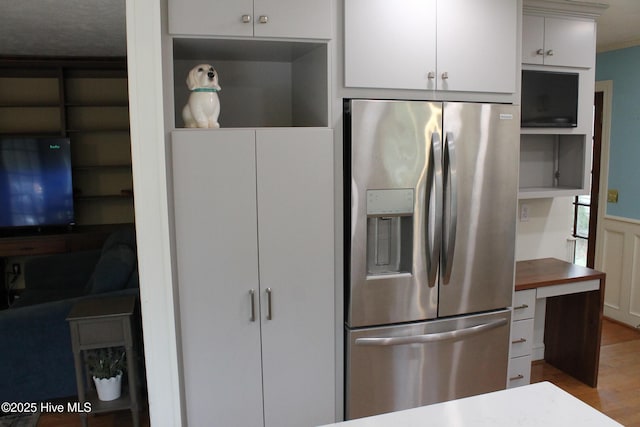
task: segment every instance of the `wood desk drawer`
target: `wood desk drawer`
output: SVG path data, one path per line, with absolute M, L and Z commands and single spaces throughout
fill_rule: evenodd
M 513 320 L 515 321 L 525 319 L 533 318 L 535 313 L 536 291 L 535 289 L 526 290 L 520 291 L 515 292 L 514 304 L 513 313 Z
M 528 319 L 513 322 L 511 330 L 511 352 L 510 357 L 518 357 L 527 355 L 531 355 L 532 348 L 534 319 Z

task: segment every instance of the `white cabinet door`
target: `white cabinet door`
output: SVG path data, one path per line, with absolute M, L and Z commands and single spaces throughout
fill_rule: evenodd
M 532 15 L 523 15 L 522 63 L 531 64 L 542 64 L 552 66 L 560 66 L 586 68 L 592 68 L 595 64 L 595 51 L 596 29 L 594 21 L 553 17 L 547 17 Z
M 555 18 L 545 18 L 545 65 L 576 67 L 590 68 L 595 65 L 595 21 L 589 21 Z
M 183 367 L 187 419 L 190 426 L 231 425 L 258 426 L 263 424 L 259 306 L 256 298 L 256 319 L 251 322 L 251 303 L 249 291 L 253 288 L 258 294 L 258 266 L 256 212 L 255 138 L 253 130 L 229 131 L 188 130 L 172 132 L 174 210 Z
M 180 35 L 216 35 L 239 36 L 253 36 L 253 0 L 219 0 L 215 1 L 205 0 L 169 0 L 168 4 L 169 14 L 169 33 Z M 243 16 L 251 16 L 251 22 L 243 22 Z
M 254 36 L 277 37 L 287 37 L 325 39 L 331 39 L 331 3 L 327 0 L 255 0 L 254 11 Z
M 437 5 L 437 90 L 480 92 L 512 93 L 516 91 L 517 47 L 517 27 L 518 15 L 517 2 L 510 0 L 486 0 L 480 1 L 458 0 L 440 0 Z
M 328 129 L 265 129 L 256 131 L 259 263 L 261 288 L 264 403 L 265 427 L 292 427 L 322 425 L 335 422 L 334 270 L 333 148 L 332 131 Z M 267 288 L 271 289 L 271 302 L 268 301 Z
M 522 63 L 543 65 L 544 57 L 544 17 L 533 15 L 523 15 L 522 44 Z
M 391 3 L 384 0 L 347 0 L 345 4 L 345 86 L 378 88 L 510 93 L 515 93 L 517 61 L 517 3 L 512 0 L 486 0 L 481 2 L 466 0 L 401 0 Z
M 345 16 L 345 87 L 361 87 L 403 89 L 435 89 L 435 78 L 429 79 L 430 71 L 435 77 L 436 67 L 436 0 L 398 0 L 391 2 L 384 0 L 347 0 L 344 2 Z
M 290 37 L 301 38 L 324 38 L 329 39 L 331 35 L 331 4 L 329 0 L 255 0 L 255 5 L 253 0 L 219 0 L 215 1 L 195 0 L 169 0 L 169 30 L 170 34 L 195 35 L 243 36 Z

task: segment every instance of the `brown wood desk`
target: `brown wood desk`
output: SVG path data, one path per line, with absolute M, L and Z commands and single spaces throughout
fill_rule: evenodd
M 515 291 L 534 289 L 544 294 L 544 288 L 550 289 L 554 286 L 599 280 L 599 288 L 595 290 L 549 296 L 546 300 L 546 310 L 544 334 L 545 349 L 544 354 L 545 361 L 564 371 L 592 387 L 597 387 L 605 284 L 605 273 L 552 258 L 516 262 Z

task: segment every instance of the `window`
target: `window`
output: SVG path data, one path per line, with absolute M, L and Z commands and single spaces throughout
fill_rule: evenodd
M 587 264 L 587 258 L 589 235 L 591 196 L 589 195 L 584 195 L 582 196 L 576 196 L 574 200 L 574 217 L 572 235 L 576 240 L 574 252 L 574 263 L 579 265 L 586 266 Z

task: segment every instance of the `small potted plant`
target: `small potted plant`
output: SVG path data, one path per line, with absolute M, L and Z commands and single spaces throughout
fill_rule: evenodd
M 126 366 L 125 360 L 126 358 L 126 353 L 123 347 L 112 347 L 108 348 L 101 348 L 92 350 L 88 352 L 87 362 L 89 371 L 93 378 L 97 390 L 98 398 L 102 401 L 111 401 L 119 398 L 121 394 L 121 384 L 122 376 Z

